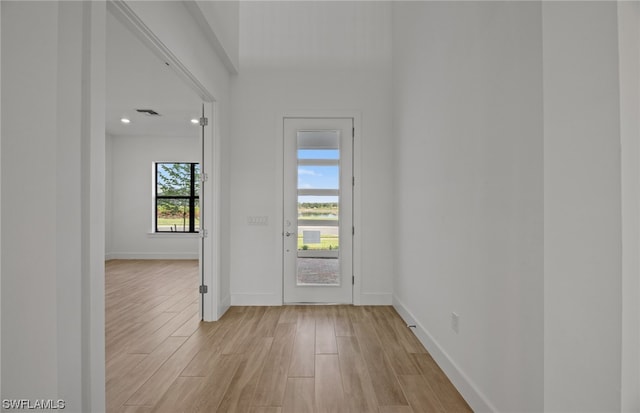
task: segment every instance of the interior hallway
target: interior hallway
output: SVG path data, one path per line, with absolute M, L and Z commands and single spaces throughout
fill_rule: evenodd
M 233 307 L 216 323 L 199 322 L 198 269 L 197 261 L 177 261 L 113 260 L 106 263 L 107 408 L 109 412 L 289 412 L 334 411 L 367 412 L 453 412 L 470 411 L 469 407 L 420 343 L 390 306 L 323 306 Z

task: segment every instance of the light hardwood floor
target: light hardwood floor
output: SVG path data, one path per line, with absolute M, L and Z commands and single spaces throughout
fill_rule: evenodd
M 359 413 L 466 412 L 471 410 L 450 382 L 392 307 L 314 306 L 254 307 L 232 307 L 218 322 L 204 323 L 199 320 L 197 261 L 178 261 L 112 260 L 106 263 L 106 340 L 107 408 L 109 412 L 237 412 L 260 413 L 349 412 Z

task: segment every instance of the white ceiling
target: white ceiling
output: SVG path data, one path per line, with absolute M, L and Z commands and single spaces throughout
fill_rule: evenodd
M 115 17 L 109 12 L 107 17 L 106 78 L 106 128 L 108 134 L 125 136 L 161 136 L 190 137 L 199 135 L 199 126 L 191 123 L 191 119 L 200 117 L 202 101 L 175 72 L 154 54 Z M 136 109 L 153 109 L 162 116 L 150 116 L 136 112 Z M 119 120 L 123 117 L 129 118 L 132 122 L 126 126 Z

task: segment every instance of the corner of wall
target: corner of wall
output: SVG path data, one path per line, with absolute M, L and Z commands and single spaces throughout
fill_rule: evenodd
M 639 254 L 640 244 L 640 148 L 638 141 L 640 130 L 639 116 L 640 112 L 640 5 L 636 2 L 618 2 L 618 22 L 620 62 L 620 98 L 622 170 L 622 261 L 623 268 L 622 283 L 622 354 L 621 411 L 626 412 L 640 411 L 640 285 L 638 277 L 640 269 Z
M 229 295 L 225 295 L 227 296 L 222 297 L 219 301 L 217 312 L 217 316 L 216 321 L 222 317 L 230 307 L 231 305 L 231 296 Z

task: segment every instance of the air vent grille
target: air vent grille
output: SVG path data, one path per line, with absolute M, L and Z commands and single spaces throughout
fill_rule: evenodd
M 159 116 L 161 115 L 157 112 L 151 109 L 136 109 L 137 112 L 142 113 L 149 116 Z

